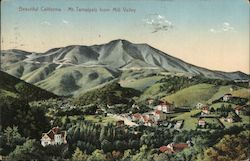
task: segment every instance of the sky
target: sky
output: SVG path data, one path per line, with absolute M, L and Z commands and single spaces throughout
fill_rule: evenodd
M 248 0 L 1 0 L 1 50 L 14 49 L 19 49 L 34 52 L 44 52 L 52 48 L 73 45 L 86 45 L 103 44 L 115 39 L 125 39 L 133 43 L 146 43 L 168 54 L 195 65 L 215 70 L 228 71 L 242 71 L 249 74 L 249 4 Z

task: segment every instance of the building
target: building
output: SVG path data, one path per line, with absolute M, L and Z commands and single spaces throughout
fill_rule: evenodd
M 41 143 L 41 145 L 45 147 L 45 146 L 50 145 L 54 145 L 67 144 L 66 135 L 67 134 L 66 131 L 61 131 L 59 127 L 53 127 L 49 132 L 45 133 L 42 134 Z
M 205 127 L 206 123 L 205 120 L 201 119 L 198 120 L 198 125 L 204 127 Z
M 173 108 L 173 104 L 170 103 L 166 101 L 160 101 L 160 104 L 156 106 L 156 110 L 159 110 L 167 113 L 172 112 Z
M 226 118 L 225 121 L 230 122 L 228 123 L 232 123 L 235 122 L 234 117 L 235 113 L 234 115 L 231 111 Z
M 174 129 L 180 129 L 182 127 L 183 121 L 184 120 L 181 120 L 177 121 L 177 122 L 174 127 Z
M 153 104 L 154 100 L 153 98 L 147 98 L 147 102 L 149 105 Z
M 162 152 L 169 153 L 177 153 L 183 151 L 184 149 L 189 147 L 191 145 L 187 143 L 170 143 L 172 144 L 168 144 L 167 146 L 162 146 L 158 149 Z
M 196 106 L 197 109 L 200 109 L 205 105 L 201 103 L 197 103 Z
M 167 119 L 167 114 L 160 110 L 155 110 L 153 114 L 154 114 L 155 118 L 155 120 L 159 121 L 163 121 Z
M 223 101 L 227 102 L 228 101 L 232 98 L 232 94 L 228 93 L 229 94 L 224 94 L 223 99 Z
M 201 108 L 202 112 L 202 114 L 206 114 L 206 115 L 210 114 L 209 108 L 210 107 L 206 105 Z
M 124 126 L 125 125 L 124 120 L 119 120 L 116 122 L 116 126 Z
M 132 113 L 131 119 L 132 117 L 132 121 L 137 121 L 141 120 L 142 116 L 141 114 L 137 113 L 133 114 Z
M 153 126 L 156 126 L 157 124 L 157 122 L 153 121 L 155 120 L 149 119 L 145 121 L 144 124 L 146 126 L 151 126 L 149 127 Z
M 237 115 L 241 115 L 244 114 L 244 106 L 238 106 L 236 107 L 235 108 L 235 112 Z

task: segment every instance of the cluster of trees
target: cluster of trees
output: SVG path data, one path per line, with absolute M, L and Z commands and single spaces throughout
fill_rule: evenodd
M 109 124 L 106 126 L 97 125 L 89 122 L 80 122 L 70 126 L 72 127 L 68 128 L 68 142 L 71 148 L 72 149 L 76 149 L 74 148 L 78 147 L 82 150 L 88 154 L 92 153 L 95 149 L 103 149 L 105 153 L 106 152 L 111 152 L 114 150 L 120 151 L 121 152 L 129 148 L 134 149 L 138 148 L 140 143 L 139 141 L 140 137 L 139 135 L 135 135 L 129 132 L 129 130 L 124 127 L 116 127 L 115 125 Z
M 78 161 L 82 160 L 91 161 L 139 161 L 143 160 L 147 161 L 188 160 L 186 161 L 200 160 L 214 160 L 214 158 L 227 158 L 226 160 L 236 160 L 247 159 L 247 152 L 250 148 L 246 146 L 249 133 L 249 131 L 242 127 L 232 127 L 228 129 L 224 129 L 213 131 L 215 132 L 194 130 L 188 131 L 177 131 L 173 129 L 167 129 L 163 127 L 139 127 L 133 128 L 123 127 L 119 127 L 109 124 L 105 126 L 101 125 L 97 125 L 89 122 L 82 121 L 73 124 L 69 121 L 68 126 L 67 134 L 68 145 L 48 146 L 42 147 L 38 140 L 23 137 L 19 132 L 18 127 L 7 127 L 1 135 L 0 140 L 1 150 L 0 148 L 1 155 L 8 155 L 8 157 L 14 160 L 26 160 L 35 159 L 48 160 L 53 158 L 62 159 L 70 158 L 72 160 Z M 180 153 L 173 154 L 162 153 L 157 149 L 161 146 L 166 145 L 172 142 L 179 143 L 184 143 L 189 140 L 194 144 Z M 226 155 L 229 151 L 231 155 Z
M 72 155 L 72 160 L 77 161 L 83 160 L 90 161 L 94 160 L 95 161 L 113 161 L 117 160 L 124 161 L 168 161 L 183 160 L 188 161 L 199 160 L 197 161 L 206 160 L 216 160 L 220 161 L 225 160 L 245 160 L 249 158 L 248 154 L 249 146 L 246 146 L 248 141 L 249 130 L 245 131 L 241 128 L 237 127 L 232 127 L 231 129 L 223 130 L 222 129 L 221 133 L 215 132 L 189 131 L 185 131 L 177 134 L 174 138 L 174 142 L 183 142 L 187 139 L 192 139 L 192 142 L 195 144 L 181 152 L 175 154 L 161 153 L 156 149 L 144 144 L 137 149 L 127 149 L 122 152 L 115 150 L 106 152 L 102 149 L 98 149 L 88 154 L 79 148 L 77 146 Z
M 49 121 L 45 115 L 46 111 L 42 108 L 37 107 L 35 106 L 31 107 L 27 102 L 21 99 L 16 98 L 13 98 L 9 99 L 5 99 L 4 101 L 0 101 L 1 121 L 1 128 L 5 130 L 8 126 L 12 127 L 13 126 L 18 126 L 21 134 L 22 135 L 26 137 L 37 138 L 39 138 L 43 130 L 45 130 L 49 128 Z
M 204 151 L 203 155 L 200 156 L 199 160 L 209 161 L 212 160 L 216 160 L 220 161 L 225 160 L 248 160 L 250 157 L 249 153 L 250 149 L 249 142 L 250 131 L 248 130 L 247 130 L 235 135 L 224 135 L 222 139 L 216 144 L 212 147 L 209 148 Z
M 108 105 L 121 104 L 128 104 L 132 105 L 133 103 L 133 97 L 141 95 L 140 94 L 140 92 L 136 90 L 131 88 L 127 88 L 121 87 L 119 83 L 115 82 L 112 82 L 99 89 L 89 91 L 81 95 L 74 100 L 74 104 L 77 105 L 86 105 L 90 104 L 105 105 L 110 104 Z

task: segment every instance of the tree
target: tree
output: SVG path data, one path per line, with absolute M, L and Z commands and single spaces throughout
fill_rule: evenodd
M 151 155 L 151 151 L 148 149 L 147 145 L 143 145 L 140 149 L 140 150 L 137 154 L 132 157 L 132 160 L 135 161 L 148 161 L 149 160 L 148 156 L 150 156 L 154 157 Z
M 77 147 L 75 150 L 73 155 L 72 156 L 72 161 L 86 161 L 88 159 L 88 155 L 87 154 L 83 152 Z
M 105 139 L 105 141 L 104 139 L 101 143 L 101 148 L 104 152 L 108 152 L 112 151 L 112 143 L 109 141 Z
M 237 135 L 226 135 L 221 139 L 219 143 L 218 143 L 213 147 L 207 149 L 204 153 L 204 160 L 207 161 L 213 160 L 217 161 L 232 160 L 246 160 L 249 158 L 248 153 L 250 149 L 250 147 L 246 145 L 248 145 L 248 138 L 250 134 L 250 133 L 249 129 L 248 131 L 244 131 Z
M 96 149 L 87 160 L 88 161 L 107 161 L 106 156 L 102 150 Z
M 131 149 L 127 149 L 129 150 L 125 150 L 124 153 L 122 160 L 123 161 L 130 161 L 132 156 L 132 153 Z
M 7 127 L 4 131 L 4 136 L 6 139 L 6 145 L 12 148 L 13 148 L 17 145 L 23 144 L 25 142 L 25 138 L 21 136 L 19 132 L 18 133 L 18 128 L 17 126 L 13 126 L 13 128 L 9 127 Z
M 166 161 L 170 160 L 168 155 L 165 153 L 160 153 L 159 155 L 157 154 L 154 155 L 154 161 Z
M 41 145 L 38 143 L 33 139 L 32 140 L 28 140 L 22 145 L 18 145 L 15 149 L 14 151 L 9 154 L 9 157 L 14 160 L 26 160 L 41 159 L 45 160 L 44 156 L 45 156 L 43 151 Z

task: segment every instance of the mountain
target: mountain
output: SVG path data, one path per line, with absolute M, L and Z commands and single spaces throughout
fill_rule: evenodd
M 169 55 L 146 44 L 134 44 L 128 41 L 118 39 L 102 45 L 85 46 L 75 45 L 64 47 L 51 49 L 44 53 L 35 53 L 18 50 L 11 50 L 1 51 L 3 64 L 2 67 L 4 71 L 14 76 L 36 85 L 42 88 L 60 95 L 77 95 L 92 88 L 110 81 L 116 79 L 124 80 L 129 78 L 133 79 L 144 76 L 162 73 L 182 74 L 191 76 L 195 75 L 199 75 L 210 78 L 231 80 L 240 79 L 249 79 L 249 76 L 241 72 L 229 72 L 215 71 L 193 65 L 185 62 L 179 59 Z
M 52 93 L 35 86 L 31 84 L 27 83 L 22 80 L 19 79 L 4 72 L 0 71 L 0 102 L 6 102 L 10 100 L 13 101 L 14 99 L 21 100 L 25 102 L 27 102 L 37 100 L 41 100 L 58 97 L 56 95 Z

